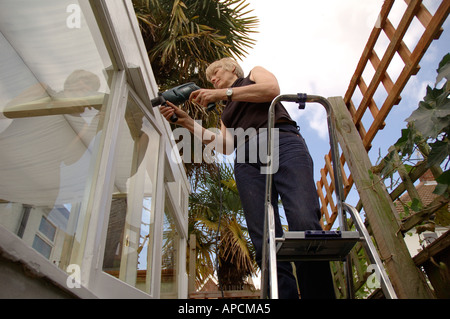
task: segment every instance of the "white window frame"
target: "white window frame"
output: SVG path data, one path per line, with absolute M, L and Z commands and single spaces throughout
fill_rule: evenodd
M 89 0 L 90 8 L 87 2 L 80 1 L 81 10 L 92 10 L 102 35 L 95 34 L 95 40 L 105 42 L 113 67 L 110 76 L 111 80 L 110 93 L 105 106 L 104 122 L 99 143 L 98 154 L 86 209 L 89 213 L 86 227 L 81 235 L 80 254 L 74 260 L 81 269 L 80 277 L 81 287 L 69 289 L 73 294 L 82 298 L 159 298 L 161 277 L 161 250 L 162 244 L 164 204 L 166 192 L 177 197 L 170 200 L 179 204 L 181 192 L 165 189 L 166 171 L 173 175 L 171 179 L 180 179 L 180 186 L 188 194 L 188 184 L 183 169 L 168 162 L 169 149 L 174 141 L 166 141 L 167 136 L 171 134 L 169 125 L 164 121 L 159 113 L 155 114 L 152 109 L 147 109 L 151 98 L 157 96 L 157 87 L 146 52 L 131 0 Z M 114 177 L 113 170 L 116 159 L 117 141 L 129 98 L 134 100 L 161 137 L 159 145 L 158 164 L 158 172 L 155 191 L 155 232 L 152 244 L 154 253 L 150 267 L 152 279 L 151 290 L 148 294 L 119 280 L 103 272 L 102 268 Z M 23 241 L 0 225 L 0 246 L 3 251 L 15 251 L 15 259 L 31 266 L 38 265 L 39 273 L 53 281 L 59 286 L 68 289 L 69 274 L 58 268 Z M 186 252 L 187 212 L 183 212 L 184 208 L 179 209 L 178 205 L 173 205 L 180 235 L 184 239 L 180 243 L 180 261 L 184 260 Z M 185 298 L 187 293 L 187 278 L 180 278 L 178 290 L 181 298 Z M 180 275 L 185 272 L 180 269 Z
M 113 133 L 105 137 L 105 147 L 101 156 L 103 163 L 99 166 L 104 168 L 105 172 L 98 172 L 98 176 L 104 176 L 103 180 L 98 180 L 94 191 L 100 198 L 94 199 L 94 205 L 98 205 L 99 217 L 98 228 L 94 228 L 94 222 L 92 218 L 89 227 L 92 233 L 92 241 L 90 245 L 92 253 L 85 247 L 85 260 L 89 260 L 87 256 L 96 256 L 96 261 L 92 259 L 86 264 L 81 265 L 84 273 L 87 269 L 90 276 L 83 281 L 93 292 L 103 298 L 159 298 L 160 284 L 161 252 L 162 240 L 162 223 L 164 203 L 164 174 L 157 174 L 154 198 L 155 202 L 154 224 L 161 227 L 155 227 L 154 235 L 151 243 L 153 254 L 150 268 L 152 281 L 148 294 L 134 287 L 128 285 L 124 282 L 103 272 L 102 267 L 109 216 L 110 202 L 114 180 L 114 174 L 107 176 L 113 170 L 117 145 L 116 141 L 120 133 L 119 125 L 123 120 L 128 99 L 132 99 L 141 109 L 146 117 L 156 130 L 160 137 L 157 167 L 157 172 L 163 172 L 165 145 L 161 130 L 153 117 L 144 106 L 137 94 L 127 83 L 123 72 L 118 72 L 122 75 L 117 81 L 111 91 L 111 108 L 116 109 L 109 118 L 114 120 L 107 124 L 106 130 L 110 130 Z M 118 287 L 111 290 L 111 286 Z M 120 92 L 114 93 L 114 89 Z
M 83 271 L 82 283 L 101 298 L 160 298 L 161 264 L 162 260 L 161 255 L 165 189 L 164 182 L 165 174 L 158 174 L 157 178 L 155 196 L 155 225 L 159 226 L 154 229 L 152 265 L 150 267 L 152 282 L 149 294 L 127 284 L 103 272 L 102 265 L 112 189 L 113 178 L 106 173 L 112 170 L 119 124 L 124 115 L 128 98 L 132 98 L 141 109 L 146 117 L 162 137 L 171 134 L 169 123 L 162 121 L 161 115 L 156 116 L 152 110 L 147 109 L 146 105 L 151 105 L 150 98 L 158 95 L 158 89 L 151 68 L 131 0 L 114 1 L 98 0 L 90 2 L 95 14 L 115 69 L 111 91 L 111 95 L 108 101 L 106 118 L 111 122 L 106 123 L 105 129 L 107 133 L 102 142 L 102 153 L 100 157 L 102 170 L 98 172 L 98 178 L 93 196 L 95 209 L 98 213 L 96 222 L 91 217 L 89 233 L 85 248 L 82 267 Z M 183 225 L 179 229 L 183 240 L 180 244 L 180 258 L 184 259 L 186 255 L 187 218 L 180 209 L 175 212 L 177 224 Z M 168 164 L 166 153 L 169 147 L 166 140 L 161 137 L 159 148 L 158 172 L 165 172 L 165 166 L 169 165 L 169 171 L 180 168 Z M 179 286 L 180 298 L 187 295 L 187 276 L 179 279 Z M 187 179 L 183 188 L 188 195 Z M 176 176 L 185 173 L 175 172 Z M 182 193 L 178 191 L 177 198 Z M 180 270 L 180 275 L 186 272 Z

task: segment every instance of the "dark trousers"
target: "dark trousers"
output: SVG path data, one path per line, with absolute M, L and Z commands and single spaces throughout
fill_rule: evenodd
M 272 194 L 272 204 L 274 208 L 275 218 L 276 236 L 281 237 L 283 233 L 278 208 L 278 196 L 280 196 L 290 231 L 315 230 L 321 230 L 320 220 L 320 208 L 313 176 L 313 163 L 303 137 L 294 126 L 290 125 L 279 130 L 279 142 L 275 149 L 278 153 L 279 164 L 278 171 L 273 175 Z M 256 261 L 261 267 L 263 233 L 264 229 L 265 191 L 266 175 L 261 173 L 261 165 L 266 162 L 259 159 L 254 163 L 242 163 L 242 160 L 235 163 L 235 177 L 243 208 L 249 233 L 256 250 Z M 296 273 L 302 299 L 326 299 L 335 298 L 329 262 L 295 262 Z M 290 262 L 277 262 L 279 297 L 281 299 L 298 298 L 297 285 Z M 249 147 L 249 141 L 240 148 L 245 147 L 248 154 Z M 266 143 L 266 138 L 259 138 L 259 143 Z

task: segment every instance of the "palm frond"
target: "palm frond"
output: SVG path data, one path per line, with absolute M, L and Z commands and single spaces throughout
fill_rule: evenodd
M 206 67 L 214 61 L 231 55 L 241 60 L 255 43 L 251 36 L 258 24 L 258 19 L 252 15 L 246 0 L 133 0 L 133 4 L 153 71 L 160 90 L 164 91 L 185 82 L 194 82 L 201 87 L 210 87 L 205 76 Z M 197 239 L 196 280 L 200 282 L 208 277 L 213 271 L 213 263 L 215 252 L 217 231 L 221 214 L 223 218 L 220 227 L 220 253 L 221 262 L 231 262 L 224 269 L 222 276 L 236 275 L 235 270 L 242 272 L 236 276 L 236 280 L 253 271 L 251 266 L 253 258 L 252 246 L 249 242 L 246 229 L 243 225 L 243 213 L 233 175 L 233 170 L 229 165 L 218 168 L 215 164 L 197 163 L 192 162 L 185 165 L 194 192 L 190 195 L 189 208 L 189 234 L 195 234 Z M 220 114 L 206 113 L 203 107 L 187 102 L 182 107 L 191 117 L 201 120 L 205 127 L 214 127 Z M 166 248 L 170 249 L 170 238 L 166 237 Z

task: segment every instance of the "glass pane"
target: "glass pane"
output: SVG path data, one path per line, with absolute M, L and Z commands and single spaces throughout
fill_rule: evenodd
M 51 241 L 53 242 L 56 231 L 56 227 L 51 224 L 44 216 L 43 218 L 42 216 L 41 221 L 39 228 L 39 231 L 44 235 Z
M 50 258 L 50 256 L 52 249 L 51 245 L 47 243 L 42 239 L 39 236 L 35 235 L 35 236 L 32 247 L 41 254 L 48 259 Z
M 38 250 L 64 270 L 72 263 L 79 263 L 83 245 L 83 235 L 87 213 L 86 208 L 98 158 L 98 147 L 102 132 L 106 102 L 109 92 L 109 78 L 107 70 L 111 70 L 111 63 L 87 1 L 43 0 L 39 1 L 5 0 L 0 2 L 0 210 L 0 224 L 16 234 L 30 246 Z M 52 246 L 46 244 L 47 239 L 51 240 Z
M 159 149 L 159 135 L 133 100 L 129 99 L 121 132 L 119 136 L 113 194 L 105 250 L 103 266 L 104 271 L 150 294 L 152 256 L 155 210 L 155 202 L 154 197 Z
M 164 214 L 163 235 L 162 261 L 161 278 L 161 298 L 174 299 L 178 298 L 178 283 L 179 247 L 180 239 L 172 216 L 172 212 L 166 204 L 166 210 Z M 167 204 L 168 199 L 166 199 Z

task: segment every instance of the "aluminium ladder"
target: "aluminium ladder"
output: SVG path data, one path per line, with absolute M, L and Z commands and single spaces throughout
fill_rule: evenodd
M 370 260 L 380 281 L 381 287 L 386 298 L 393 299 L 397 297 L 370 236 L 357 210 L 343 201 L 342 177 L 339 163 L 339 156 L 334 127 L 332 120 L 332 107 L 326 98 L 320 96 L 301 94 L 294 95 L 279 95 L 271 103 L 268 114 L 268 172 L 266 176 L 265 213 L 263 247 L 262 259 L 261 298 L 278 299 L 277 269 L 276 265 L 277 261 L 310 261 L 314 260 L 343 261 L 345 265 L 344 270 L 346 281 L 347 298 L 351 298 L 353 294 L 352 283 L 352 274 L 349 253 L 357 242 L 362 242 L 366 249 Z M 334 176 L 338 214 L 341 231 L 307 231 L 288 231 L 280 238 L 275 238 L 275 224 L 273 207 L 271 203 L 272 177 L 270 170 L 273 163 L 271 157 L 274 150 L 274 142 L 272 136 L 274 125 L 275 104 L 283 101 L 299 103 L 299 109 L 305 109 L 305 102 L 315 102 L 321 104 L 326 109 L 330 145 Z M 348 231 L 345 213 L 349 213 L 358 231 Z

